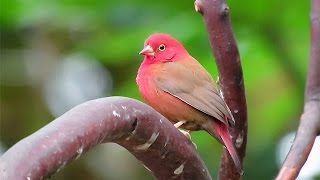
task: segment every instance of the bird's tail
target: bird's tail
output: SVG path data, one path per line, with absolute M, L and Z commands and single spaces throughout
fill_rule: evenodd
M 227 149 L 230 155 L 233 160 L 234 163 L 240 174 L 242 174 L 243 173 L 242 168 L 242 166 L 238 155 L 234 145 L 231 139 L 229 131 L 227 125 L 219 121 L 215 121 L 217 122 L 214 122 L 214 128 L 218 135 L 220 135 L 220 137 L 223 142 L 223 143 Z

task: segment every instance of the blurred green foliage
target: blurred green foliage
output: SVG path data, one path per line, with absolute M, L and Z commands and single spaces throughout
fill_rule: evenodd
M 142 58 L 137 54 L 143 46 L 144 39 L 153 32 L 166 32 L 180 40 L 194 57 L 200 61 L 214 77 L 218 75 L 208 42 L 207 36 L 201 16 L 194 11 L 193 1 L 167 0 L 157 1 L 135 0 L 104 1 L 96 0 L 80 0 L 76 1 L 68 0 L 47 1 L 27 0 L 1 1 L 0 10 L 0 21 L 1 43 L 0 96 L 1 118 L 0 135 L 2 144 L 7 148 L 26 136 L 35 131 L 54 119 L 47 108 L 43 95 L 41 83 L 37 84 L 29 84 L 21 64 L 26 55 L 21 52 L 28 50 L 33 58 L 33 51 L 38 48 L 53 49 L 55 56 L 60 57 L 73 53 L 83 53 L 92 57 L 101 63 L 111 72 L 114 84 L 112 95 L 126 96 L 141 100 L 135 82 L 136 73 Z M 309 46 L 309 1 L 278 1 L 274 0 L 266 1 L 246 0 L 248 1 L 229 0 L 229 5 L 232 24 L 240 51 L 245 81 L 248 109 L 249 124 L 247 152 L 245 163 L 245 179 L 272 179 L 277 173 L 275 150 L 277 143 L 281 136 L 295 129 L 303 106 L 303 94 Z M 220 145 L 204 132 L 193 132 L 193 139 L 198 145 L 198 149 L 214 178 L 217 174 L 220 154 Z M 72 163 L 51 179 L 100 179 L 85 167 L 84 157 Z M 150 179 L 150 174 L 139 165 L 141 172 L 131 179 Z

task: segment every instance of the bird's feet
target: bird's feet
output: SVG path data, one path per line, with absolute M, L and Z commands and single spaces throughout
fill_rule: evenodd
M 187 121 L 180 121 L 174 124 L 174 126 L 184 135 L 189 139 L 191 140 L 191 136 L 189 132 L 191 131 L 188 131 L 184 130 L 178 128 L 186 122 Z
M 187 130 L 178 129 L 179 131 L 189 139 L 195 148 L 196 149 L 197 149 L 197 145 L 192 141 L 190 132 L 191 131 Z
M 190 140 L 196 149 L 197 149 L 197 145 L 193 142 L 191 138 L 190 131 L 189 130 L 185 130 L 179 129 L 180 126 L 186 122 L 187 121 L 180 121 L 174 124 L 174 126 L 185 136 Z
M 186 130 L 179 129 L 180 132 L 189 139 L 191 140 L 191 138 L 190 131 Z

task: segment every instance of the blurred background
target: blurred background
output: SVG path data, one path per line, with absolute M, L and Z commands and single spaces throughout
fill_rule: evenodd
M 166 0 L 159 1 L 133 0 L 104 1 L 100 0 L 80 0 L 76 1 L 66 0 L 47 1 L 29 0 L 1 1 L 0 10 L 1 55 L 0 60 L 0 152 L 2 153 L 21 139 L 29 135 L 80 103 L 97 98 L 116 95 L 129 97 L 141 100 L 135 81 L 136 73 L 142 58 L 138 53 L 143 47 L 144 39 L 150 34 L 156 32 L 167 32 L 182 42 L 191 54 L 216 78 L 217 72 L 210 49 L 202 17 L 194 11 L 194 1 Z M 303 108 L 305 79 L 309 48 L 309 1 L 303 1 L 275 0 L 263 1 L 249 0 L 245 1 L 229 0 L 230 13 L 234 32 L 239 46 L 245 82 L 249 122 L 247 153 L 244 165 L 245 169 L 244 179 L 273 179 L 291 143 Z M 150 173 L 130 154 L 123 148 L 114 144 L 99 145 L 51 177 L 51 179 L 105 179 L 109 180 L 124 179 L 152 179 Z M 193 132 L 192 137 L 198 148 L 213 177 L 216 177 L 220 158 L 221 146 L 205 132 Z M 319 157 L 312 159 L 311 165 L 305 168 L 299 179 L 319 179 L 320 166 Z M 319 139 L 313 153 L 319 156 L 320 150 Z

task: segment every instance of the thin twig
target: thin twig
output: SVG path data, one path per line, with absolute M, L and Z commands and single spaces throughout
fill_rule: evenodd
M 181 133 L 166 119 L 150 107 L 138 101 L 132 99 L 120 97 L 109 97 L 86 102 L 74 108 L 36 132 L 17 143 L 0 157 L 0 179 L 42 179 L 62 169 L 66 164 L 82 155 L 82 154 L 98 144 L 106 142 L 115 142 L 121 145 L 127 149 L 149 169 L 157 179 L 211 179 L 208 170 L 198 155 L 191 141 Z
M 224 94 L 225 100 L 232 112 L 236 122 L 234 128 L 230 129 L 233 141 L 236 145 L 239 156 L 242 162 L 245 156 L 247 137 L 247 111 L 243 77 L 238 48 L 231 28 L 229 16 L 229 9 L 225 0 L 195 0 L 195 10 L 201 13 L 208 33 L 211 46 L 219 72 L 219 83 Z M 221 161 L 219 175 L 219 179 L 234 179 L 232 180 L 240 179 L 241 177 L 227 151 L 224 149 L 223 155 Z
M 278 175 L 276 180 L 287 180 L 296 179 L 301 169 L 305 163 L 309 155 L 315 140 L 316 136 L 320 134 L 320 0 L 311 0 L 311 11 L 310 15 L 311 27 L 311 37 L 310 56 L 308 70 L 305 93 L 305 98 L 304 111 L 301 117 L 299 126 L 296 135 L 294 142 Z

